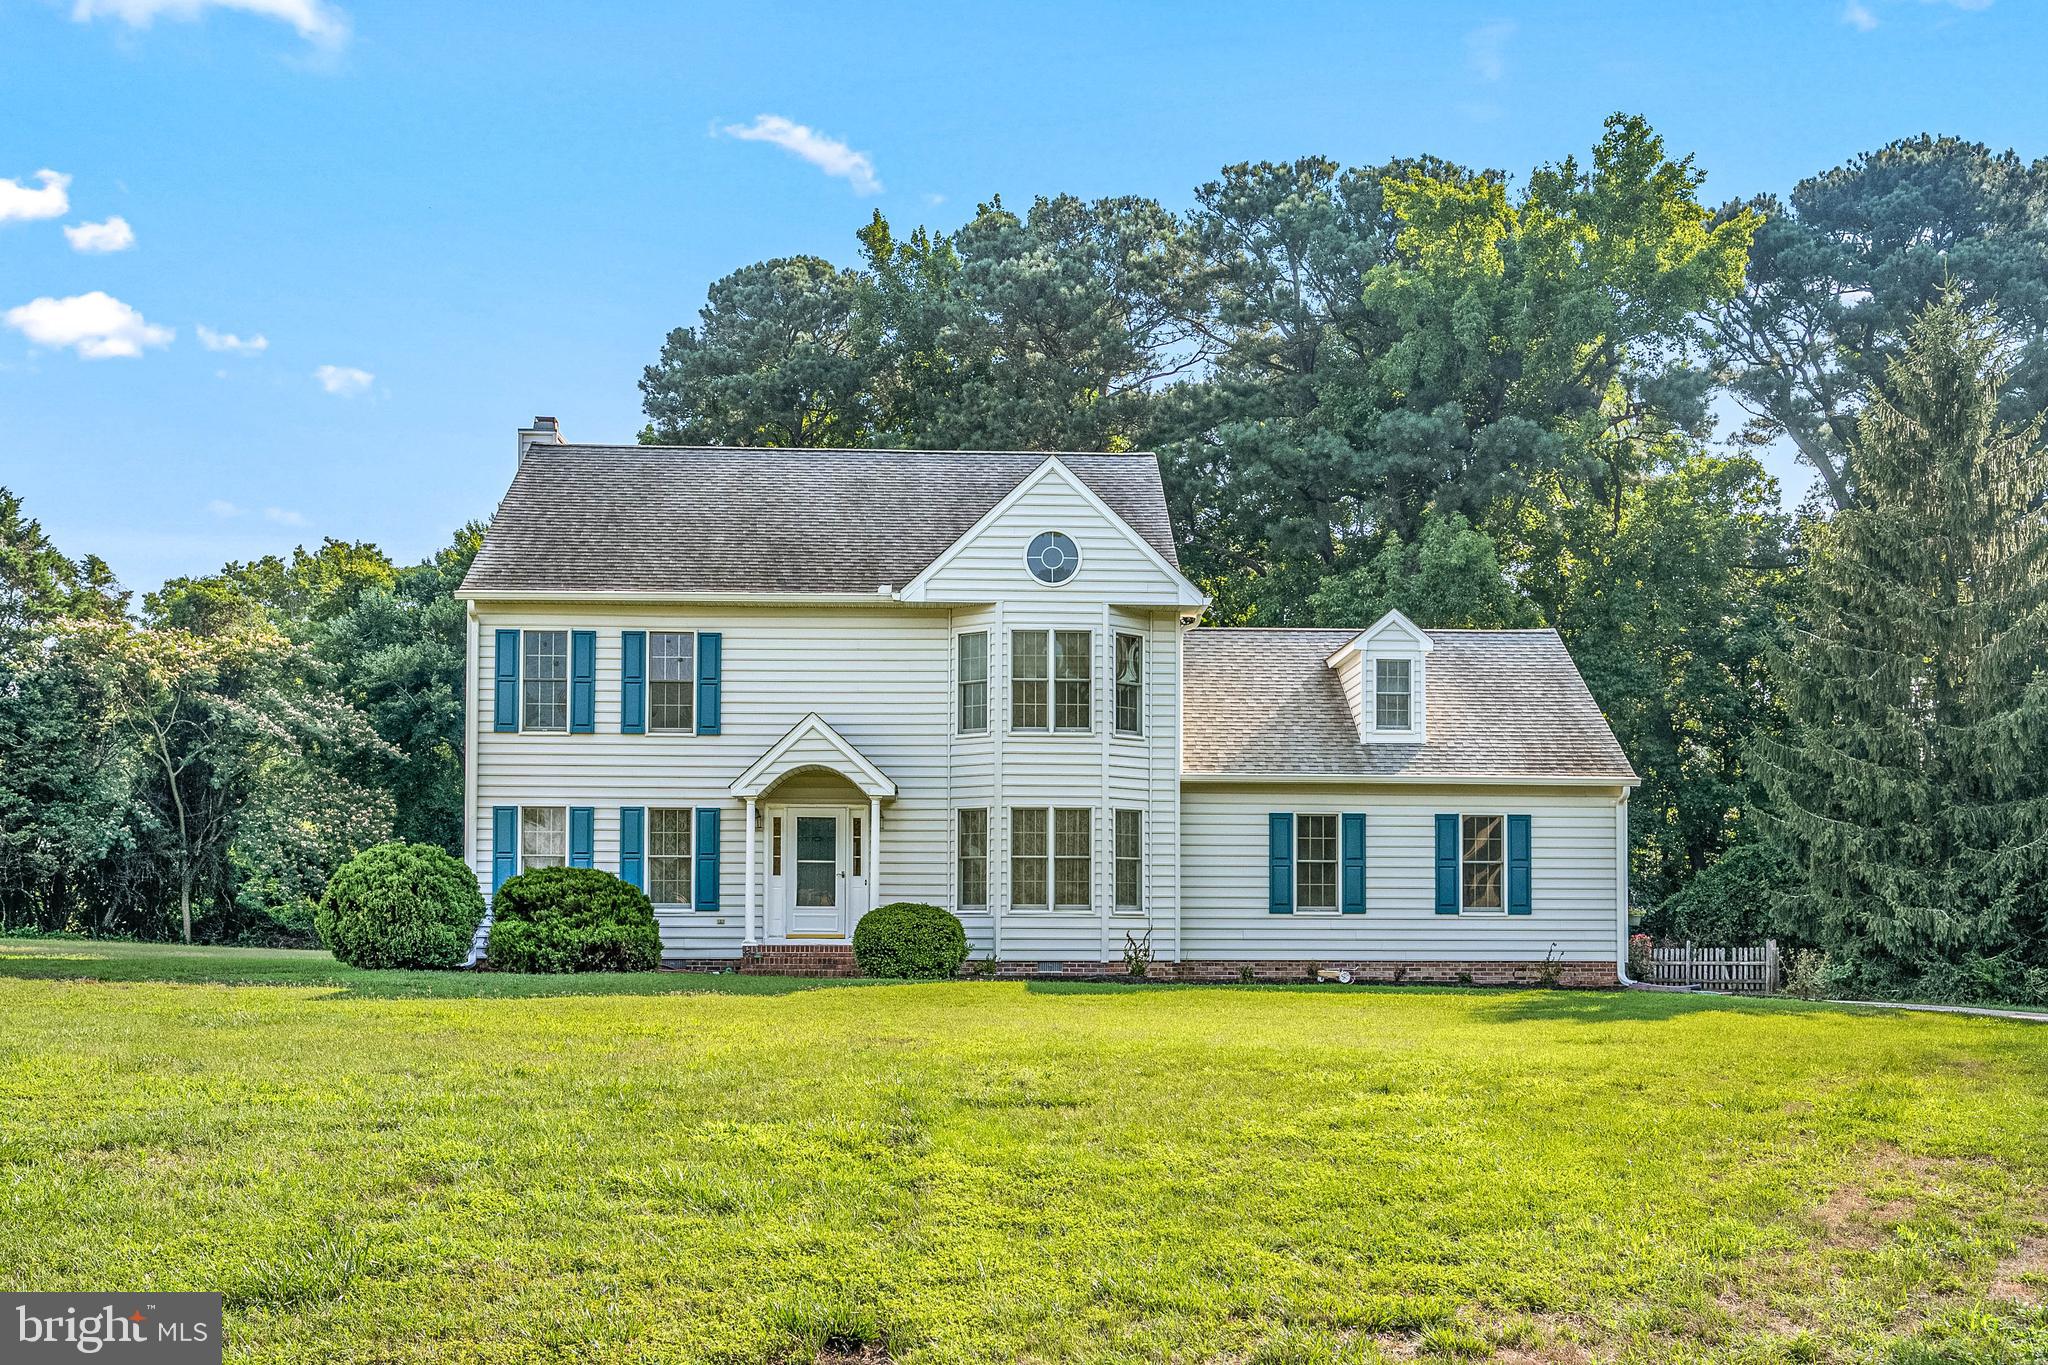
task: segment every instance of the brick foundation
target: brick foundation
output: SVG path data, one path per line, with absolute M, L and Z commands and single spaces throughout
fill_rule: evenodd
M 1216 984 L 1296 984 L 1332 980 L 1337 972 L 1350 972 L 1352 984 L 1398 985 L 1553 986 L 1577 989 L 1614 988 L 1619 981 L 1612 961 L 1478 961 L 1444 960 L 1410 962 L 1306 959 L 1258 961 L 1208 960 L 1152 963 L 1145 980 L 1154 982 Z M 748 946 L 739 959 L 664 961 L 666 969 L 692 971 L 739 971 L 747 974 L 846 979 L 859 973 L 850 945 L 773 943 Z M 1051 964 L 1035 960 L 967 961 L 959 973 L 962 978 L 1105 980 L 1129 981 L 1123 961 L 1069 960 Z

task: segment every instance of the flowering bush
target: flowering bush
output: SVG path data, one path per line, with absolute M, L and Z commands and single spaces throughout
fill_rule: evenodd
M 1631 934 L 1628 949 L 1628 975 L 1639 982 L 1648 980 L 1651 969 L 1651 951 L 1654 945 L 1654 939 L 1647 933 Z

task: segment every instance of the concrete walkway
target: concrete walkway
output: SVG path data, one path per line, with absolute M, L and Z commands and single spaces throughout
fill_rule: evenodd
M 2036 1024 L 2048 1024 L 2048 1012 L 1987 1007 L 1920 1003 L 1829 999 L 1812 1002 L 1844 1006 L 1914 1012 L 1942 1013 L 2001 1019 Z M 1792 998 L 1781 996 L 1776 997 L 1734 992 L 1721 992 L 1686 986 L 1653 985 L 1646 983 L 1630 982 L 1628 989 L 1641 991 L 1714 995 L 1726 998 L 1755 1000 Z

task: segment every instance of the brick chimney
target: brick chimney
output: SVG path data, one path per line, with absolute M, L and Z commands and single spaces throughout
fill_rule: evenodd
M 563 440 L 558 428 L 557 418 L 551 416 L 535 416 L 530 425 L 519 430 L 517 437 L 518 458 L 522 465 L 529 447 L 535 444 L 562 444 Z

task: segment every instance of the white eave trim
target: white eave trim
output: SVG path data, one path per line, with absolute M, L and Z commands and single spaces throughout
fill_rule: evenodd
M 621 591 L 536 590 L 462 590 L 453 593 L 454 598 L 488 605 L 494 602 L 559 602 L 614 604 L 854 605 L 892 604 L 896 599 L 887 589 L 865 592 Z
M 1176 606 L 1195 610 L 1206 609 L 1211 600 L 1105 502 L 1056 456 L 1047 456 L 1043 462 L 897 593 L 897 599 L 906 602 L 924 602 L 930 580 L 950 563 L 966 546 L 1044 480 L 1056 475 L 1076 492 L 1155 567 L 1170 578 L 1177 594 Z
M 1389 650 L 1390 655 L 1417 653 L 1425 656 L 1434 651 L 1434 641 L 1429 635 L 1398 610 L 1390 610 L 1376 622 L 1328 656 L 1326 663 L 1333 668 L 1349 654 L 1366 652 L 1378 635 L 1391 627 L 1398 626 L 1408 634 L 1411 642 L 1397 650 Z
M 796 744 L 807 738 L 819 738 L 836 751 L 843 765 L 839 770 L 866 794 L 875 798 L 894 798 L 897 794 L 897 785 L 815 712 L 806 715 L 772 745 L 729 786 L 730 793 L 738 798 L 758 797 L 788 774 L 777 770 L 778 763 Z
M 1360 786 L 1383 785 L 1520 787 L 1565 786 L 1600 788 L 1632 788 L 1641 784 L 1639 776 L 1537 775 L 1481 775 L 1345 774 L 1256 772 L 1192 773 L 1183 771 L 1179 778 L 1183 785 L 1341 785 Z

